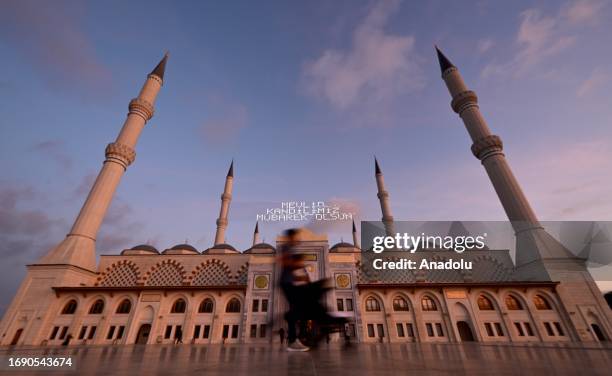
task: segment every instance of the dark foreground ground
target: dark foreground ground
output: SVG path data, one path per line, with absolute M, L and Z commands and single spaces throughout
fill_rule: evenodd
M 572 344 L 558 345 L 495 345 L 473 344 L 360 344 L 345 348 L 336 344 L 324 345 L 307 353 L 288 353 L 277 344 L 273 346 L 257 345 L 202 345 L 96 346 L 46 349 L 40 348 L 28 348 L 0 349 L 0 357 L 5 364 L 8 357 L 39 356 L 72 356 L 75 370 L 51 371 L 47 370 L 34 372 L 30 370 L 10 371 L 3 365 L 0 374 L 26 375 L 30 374 L 109 375 L 173 375 L 192 374 L 232 376 L 239 375 L 335 375 L 342 376 L 365 375 L 425 374 L 442 375 L 612 375 L 612 346 Z

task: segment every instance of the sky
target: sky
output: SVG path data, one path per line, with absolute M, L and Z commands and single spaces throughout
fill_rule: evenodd
M 380 220 L 374 175 L 374 154 L 381 164 L 395 220 L 505 220 L 506 216 L 480 162 L 470 154 L 471 141 L 459 117 L 450 109 L 450 97 L 440 75 L 433 44 L 437 44 L 459 69 L 469 87 L 478 94 L 482 112 L 493 132 L 503 138 L 506 157 L 541 220 L 612 220 L 612 69 L 608 63 L 612 57 L 612 5 L 606 0 L 562 1 L 463 2 L 339 1 L 8 1 L 0 4 L 0 53 L 3 73 L 0 79 L 0 252 L 3 258 L 0 279 L 0 311 L 8 304 L 25 273 L 25 264 L 34 262 L 67 234 L 104 160 L 104 147 L 115 139 L 125 119 L 128 104 L 166 50 L 170 53 L 163 87 L 157 99 L 155 115 L 145 127 L 136 148 L 137 157 L 124 176 L 98 236 L 98 254 L 112 254 L 144 242 L 163 250 L 184 241 L 202 250 L 212 245 L 225 176 L 231 160 L 235 162 L 234 189 L 226 241 L 242 251 L 249 247 L 257 213 L 286 201 L 324 201 L 337 204 L 360 220 Z M 329 234 L 330 244 L 351 239 L 351 222 L 316 223 L 315 230 Z M 259 227 L 263 240 L 272 244 L 282 228 L 297 224 L 264 222 Z

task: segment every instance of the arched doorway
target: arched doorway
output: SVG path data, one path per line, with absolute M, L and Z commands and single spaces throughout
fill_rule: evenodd
M 138 332 L 135 343 L 138 344 L 146 344 L 151 330 L 151 325 L 149 324 L 142 324 Z
M 604 342 L 602 341 L 607 341 L 607 339 L 598 324 L 592 323 L 591 326 L 592 330 L 598 340 Z
M 457 327 L 460 338 L 462 342 L 471 342 L 475 341 L 475 339 L 469 324 L 465 321 L 458 321 L 457 323 Z
M 21 328 L 16 331 L 12 341 L 11 340 L 11 346 L 17 345 L 18 342 L 23 331 L 23 328 Z

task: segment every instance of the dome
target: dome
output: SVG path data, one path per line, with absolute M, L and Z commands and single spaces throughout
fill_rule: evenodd
M 196 253 L 194 254 L 199 254 L 199 253 L 196 248 L 195 249 L 192 245 L 186 244 L 178 244 L 162 252 L 164 254 L 191 254 Z
M 153 246 L 145 244 L 141 244 L 131 248 L 131 250 L 140 250 L 153 252 L 158 253 L 158 250 Z
M 244 251 L 244 253 L 276 253 L 276 249 L 271 245 L 267 243 L 259 243 Z
M 218 244 L 211 247 L 202 252 L 204 254 L 215 254 L 234 253 L 241 253 L 231 245 L 224 243 L 221 244 Z
M 340 242 L 332 246 L 329 251 L 332 252 L 353 252 L 355 248 L 356 247 L 352 244 L 344 242 Z M 349 249 L 351 250 L 344 250 L 340 251 L 341 248 Z
M 129 249 L 127 249 L 121 252 L 121 255 L 132 255 L 153 254 L 159 254 L 159 251 L 154 247 L 150 245 L 145 244 L 141 244 L 133 247 Z

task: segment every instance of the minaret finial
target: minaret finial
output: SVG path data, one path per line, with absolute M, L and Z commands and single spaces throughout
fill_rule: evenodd
M 252 245 L 254 246 L 260 243 L 259 234 L 258 222 L 257 220 L 253 235 L 253 243 Z
M 169 55 L 168 51 L 166 51 L 163 58 L 162 59 L 150 74 L 154 75 L 158 77 L 163 81 L 167 60 L 169 56 Z
M 382 174 L 379 164 L 376 157 L 374 157 L 375 159 L 375 174 Z
M 441 71 L 441 73 L 443 73 L 448 69 L 452 67 L 455 67 L 450 61 L 441 51 L 436 44 L 435 47 Z
M 234 175 L 234 160 L 232 159 L 230 167 L 228 171 L 227 177 L 233 177 Z

